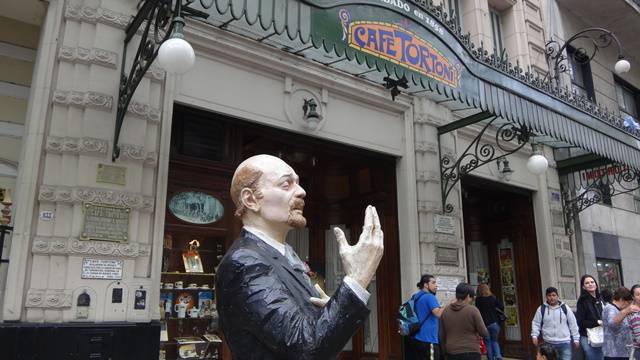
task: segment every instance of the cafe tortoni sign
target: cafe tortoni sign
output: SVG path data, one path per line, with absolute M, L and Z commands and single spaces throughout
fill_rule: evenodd
M 337 0 L 305 0 L 305 2 L 323 9 L 312 13 L 312 28 L 317 38 L 325 39 L 325 48 L 334 46 L 337 53 L 345 52 L 348 57 L 364 58 L 369 63 L 374 58 L 379 65 L 380 60 L 386 61 L 387 69 L 399 76 L 409 70 L 419 77 L 425 77 L 455 89 L 459 88 L 464 68 L 454 52 L 443 44 L 438 37 L 446 34 L 445 28 L 424 11 L 416 6 L 400 0 L 369 0 L 359 1 Z M 355 50 L 358 54 L 350 54 L 349 50 Z

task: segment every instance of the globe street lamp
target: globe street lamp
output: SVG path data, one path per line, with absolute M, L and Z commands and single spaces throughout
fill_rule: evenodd
M 545 45 L 545 55 L 550 69 L 553 69 L 553 77 L 557 86 L 559 86 L 559 78 L 560 74 L 567 71 L 568 67 L 566 63 L 567 58 L 565 51 L 574 41 L 580 39 L 585 40 L 589 43 L 589 47 L 576 47 L 576 49 L 571 55 L 574 60 L 580 64 L 586 64 L 590 62 L 601 48 L 605 48 L 615 43 L 618 49 L 618 59 L 614 67 L 615 73 L 620 74 L 627 73 L 630 69 L 630 63 L 624 57 L 620 42 L 613 32 L 603 28 L 593 27 L 578 32 L 562 44 L 554 40 L 549 41 Z

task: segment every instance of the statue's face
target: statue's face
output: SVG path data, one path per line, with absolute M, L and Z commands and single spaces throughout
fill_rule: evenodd
M 260 166 L 263 171 L 260 188 L 262 196 L 260 200 L 260 215 L 269 222 L 286 224 L 291 227 L 296 228 L 303 228 L 306 224 L 306 220 L 303 215 L 305 191 L 299 184 L 299 177 L 291 167 L 281 160 L 277 158 L 273 158 Z

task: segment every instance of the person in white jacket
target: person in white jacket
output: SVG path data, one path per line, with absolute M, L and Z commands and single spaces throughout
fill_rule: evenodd
M 572 356 L 572 351 L 571 342 L 577 349 L 579 346 L 579 341 L 580 337 L 577 322 L 573 312 L 568 306 L 559 300 L 557 288 L 552 287 L 546 288 L 546 299 L 548 300 L 537 309 L 532 322 L 532 331 L 531 335 L 533 344 L 537 346 L 541 335 L 544 342 L 553 346 L 558 353 L 560 360 L 571 360 Z

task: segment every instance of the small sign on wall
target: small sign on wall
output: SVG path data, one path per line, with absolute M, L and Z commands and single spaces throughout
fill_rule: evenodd
M 55 212 L 46 210 L 44 211 L 40 211 L 39 217 L 41 221 L 53 221 L 55 218 Z
M 97 240 L 123 242 L 128 242 L 130 208 L 123 207 L 93 204 L 84 204 L 84 217 L 83 228 L 81 234 L 80 239 L 85 240 Z
M 119 185 L 126 185 L 126 167 L 120 166 L 102 164 L 98 164 L 97 174 L 96 178 L 96 182 L 101 183 L 107 183 Z
M 438 264 L 444 265 L 459 266 L 459 255 L 458 257 L 459 249 L 454 247 L 435 246 L 435 263 Z
M 455 234 L 455 222 L 453 217 L 434 214 L 433 222 L 434 224 L 434 232 L 438 233 L 451 234 Z
M 123 266 L 124 260 L 105 259 L 83 258 L 81 277 L 83 279 L 94 279 L 117 280 L 121 280 L 122 278 Z

